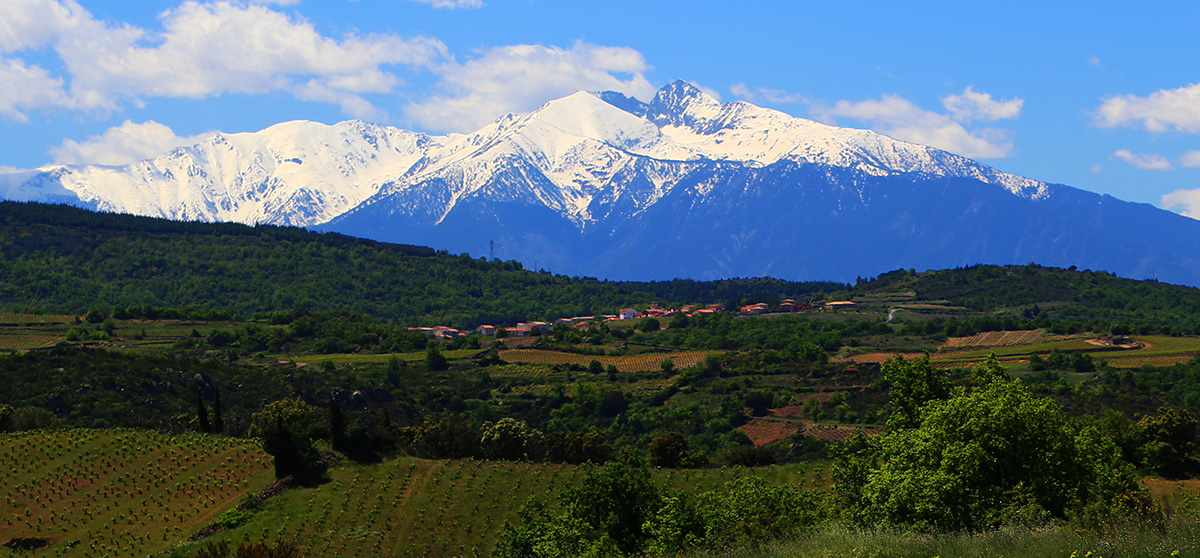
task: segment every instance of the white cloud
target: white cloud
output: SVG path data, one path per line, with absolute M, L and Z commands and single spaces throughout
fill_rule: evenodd
M 145 30 L 131 25 L 98 20 L 72 0 L 16 0 L 5 8 L 5 16 L 0 23 L 0 51 L 9 53 L 50 45 L 65 66 L 65 76 L 55 76 L 37 66 L 27 66 L 25 74 L 43 74 L 43 90 L 48 80 L 66 84 L 67 94 L 37 103 L 0 85 L 0 114 L 20 120 L 24 112 L 53 106 L 86 110 L 114 110 L 126 102 L 139 103 L 149 97 L 199 98 L 225 93 L 256 93 L 285 92 L 304 99 L 336 103 L 352 115 L 379 114 L 361 94 L 393 92 L 403 81 L 389 69 L 397 65 L 419 68 L 432 67 L 446 58 L 446 46 L 436 39 L 424 37 L 407 38 L 392 34 L 348 35 L 337 39 L 321 35 L 312 24 L 257 3 L 187 1 L 160 14 L 162 31 Z M 4 65 L 11 71 L 17 58 L 10 54 Z M 293 0 L 277 0 L 270 3 L 285 4 Z
M 734 95 L 747 101 L 754 102 L 757 98 L 761 97 L 772 103 L 796 103 L 801 102 L 805 103 L 809 102 L 807 98 L 801 94 L 788 92 L 783 90 L 767 88 L 751 88 L 741 82 L 731 85 L 730 90 Z
M 69 106 L 73 104 L 63 87 L 62 81 L 40 67 L 27 65 L 18 60 L 0 58 L 0 117 L 20 122 L 29 122 L 25 111 Z
M 1097 56 L 1093 55 L 1088 57 L 1088 64 L 1098 67 L 1101 67 L 1101 62 L 1100 60 Z
M 149 121 L 139 124 L 126 120 L 123 124 L 109 129 L 100 135 L 94 135 L 81 142 L 68 139 L 57 147 L 51 148 L 50 154 L 57 164 L 83 164 L 122 165 L 154 157 L 181 146 L 192 145 L 212 135 L 211 132 L 188 137 L 176 135 L 168 126 L 154 121 Z
M 991 95 L 987 93 L 974 91 L 971 86 L 967 86 L 962 94 L 945 96 L 940 100 L 956 121 L 965 122 L 976 120 L 992 121 L 1016 118 L 1020 114 L 1024 100 L 1019 98 L 1015 98 L 998 101 L 993 99 Z
M 1119 149 L 1112 154 L 1112 156 L 1140 169 L 1166 171 L 1174 168 L 1171 164 L 1164 156 L 1157 154 L 1142 154 L 1134 153 L 1128 149 Z
M 550 99 L 567 95 L 579 90 L 612 90 L 643 99 L 654 94 L 655 89 L 644 76 L 649 67 L 640 53 L 632 48 L 604 46 L 578 42 L 570 48 L 527 44 L 496 47 L 483 51 L 480 56 L 464 63 L 448 63 L 435 70 L 441 76 L 437 88 L 444 92 L 409 105 L 405 113 L 410 119 L 431 130 L 446 131 L 468 131 L 476 129 L 504 114 L 531 111 Z
M 1200 219 L 1200 189 L 1179 189 L 1162 196 L 1160 204 L 1163 208 L 1170 210 L 1195 219 Z
M 1179 158 L 1179 165 L 1183 167 L 1190 167 L 1188 168 L 1200 167 L 1200 150 L 1191 150 L 1183 153 Z
M 1110 127 L 1139 124 L 1148 131 L 1157 133 L 1174 130 L 1192 133 L 1200 132 L 1200 83 L 1174 89 L 1160 90 L 1143 97 L 1130 94 L 1106 97 L 1094 116 L 1097 126 Z
M 482 0 L 413 0 L 415 1 L 431 5 L 436 8 L 447 8 L 451 9 L 460 8 L 478 8 L 483 6 Z
M 932 146 L 972 158 L 994 158 L 1009 156 L 1013 149 L 1010 131 L 986 128 L 969 130 L 950 115 L 923 109 L 898 95 L 886 94 L 879 98 L 856 102 L 840 100 L 832 106 L 814 105 L 809 108 L 816 117 L 831 123 L 835 117 L 847 117 L 864 122 L 874 129 L 898 139 Z
M 92 21 L 91 15 L 73 0 L 5 0 L 4 17 L 0 19 L 0 52 L 10 52 L 41 47 L 52 43 L 62 34 L 87 24 Z

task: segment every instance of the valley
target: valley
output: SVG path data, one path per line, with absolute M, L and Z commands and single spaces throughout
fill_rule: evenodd
M 725 506 L 769 506 L 768 496 L 794 502 L 791 528 L 756 521 L 689 543 L 649 537 L 644 543 L 693 555 L 767 540 L 838 547 L 829 537 L 854 521 L 842 499 L 843 447 L 902 434 L 895 424 L 895 370 L 926 369 L 947 385 L 981 395 L 992 389 L 978 370 L 999 369 L 1025 393 L 1108 435 L 1143 485 L 1147 502 L 1172 514 L 1160 539 L 1121 539 L 1104 528 L 1082 539 L 1072 533 L 1091 523 L 1071 514 L 1040 524 L 1055 536 L 1024 535 L 1033 556 L 1050 548 L 1127 550 L 1148 544 L 1195 552 L 1194 445 L 1177 461 L 1156 462 L 1141 431 L 1176 409 L 1199 412 L 1200 290 L 1155 282 L 1122 279 L 1108 273 L 1035 266 L 975 266 L 927 272 L 898 270 L 850 285 L 759 280 L 619 284 L 525 271 L 516 266 L 298 232 L 144 222 L 112 215 L 92 242 L 108 242 L 109 261 L 153 262 L 145 287 L 176 281 L 170 270 L 187 269 L 186 235 L 204 234 L 229 257 L 186 272 L 194 282 L 238 275 L 243 286 L 183 308 L 144 304 L 140 289 L 112 290 L 102 305 L 79 293 L 91 274 L 89 251 L 75 249 L 48 260 L 35 255 L 80 236 L 77 209 L 44 209 L 51 220 L 11 213 L 0 250 L 36 238 L 39 248 L 20 251 L 57 275 L 79 278 L 26 291 L 12 282 L 0 321 L 0 401 L 7 465 L 14 473 L 0 536 L 17 544 L 43 542 L 51 555 L 85 556 L 127 548 L 188 558 L 246 545 L 293 545 L 302 556 L 503 556 L 525 537 L 540 537 L 579 490 L 595 490 L 608 474 L 633 475 L 663 502 L 728 502 Z M 411 266 L 402 281 L 482 274 L 466 283 L 496 288 L 489 306 L 443 278 L 437 309 L 397 314 L 370 289 L 331 289 L 323 308 L 281 308 L 239 269 L 268 269 L 274 254 L 308 251 L 365 271 L 372 265 Z M 279 472 L 281 448 L 269 444 L 272 415 L 321 456 L 318 477 L 267 490 Z M 471 331 L 476 324 L 511 325 L 544 322 L 528 334 L 498 338 Z M 869 545 L 929 549 L 907 538 L 878 536 Z M 985 533 L 948 539 L 975 549 L 998 544 Z M 300 286 L 323 273 L 315 262 L 289 280 Z M 434 326 L 457 325 L 464 334 L 436 338 Z M 564 293 L 560 306 L 544 305 L 556 289 Z M 530 497 L 550 507 L 534 514 Z M 592 296 L 586 309 L 571 299 Z

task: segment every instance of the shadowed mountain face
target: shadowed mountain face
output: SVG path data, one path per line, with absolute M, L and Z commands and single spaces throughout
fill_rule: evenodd
M 1200 222 L 1154 208 L 1008 174 L 957 155 L 862 130 L 834 127 L 741 102 L 721 103 L 685 82 L 674 82 L 647 103 L 615 93 L 578 93 L 550 102 L 526 116 L 508 115 L 473 133 L 432 136 L 354 121 L 329 126 L 310 122 L 287 122 L 256 133 L 217 135 L 201 143 L 125 167 L 58 167 L 29 175 L 0 177 L 0 198 L 70 200 L 86 207 L 182 219 L 298 224 L 376 239 L 509 259 L 556 272 L 619 279 L 713 278 L 768 275 L 789 279 L 849 280 L 898 268 L 941 268 L 980 263 L 1026 263 L 1108 270 L 1124 276 L 1200 285 Z
M 978 180 L 910 174 L 876 177 L 839 168 L 785 161 L 759 168 L 714 162 L 692 166 L 671 192 L 631 219 L 616 212 L 580 231 L 568 220 L 537 204 L 491 200 L 484 194 L 463 201 L 439 223 L 431 217 L 400 229 L 389 225 L 401 221 L 382 210 L 387 204 L 362 207 L 332 222 L 329 229 L 384 240 L 433 245 L 453 251 L 486 255 L 493 240 L 496 258 L 515 259 L 557 272 L 620 279 L 714 278 L 765 275 L 786 278 L 824 278 L 847 281 L 897 268 L 935 269 L 983 263 L 1028 263 L 1113 271 L 1122 276 L 1200 285 L 1200 222 L 1146 205 L 1132 203 L 1056 185 L 1046 199 L 1032 200 Z

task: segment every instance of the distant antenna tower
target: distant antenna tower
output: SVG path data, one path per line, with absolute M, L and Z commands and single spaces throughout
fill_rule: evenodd
M 490 253 L 489 259 L 495 260 L 494 249 L 494 240 L 490 240 L 492 241 L 489 241 Z

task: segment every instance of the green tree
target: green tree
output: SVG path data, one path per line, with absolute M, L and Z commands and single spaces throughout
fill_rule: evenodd
M 601 362 L 597 359 L 593 359 L 589 362 L 588 369 L 589 373 L 596 375 L 600 374 L 604 372 L 604 367 Z
M 883 378 L 890 383 L 888 391 L 889 395 L 887 424 L 890 429 L 913 428 L 919 424 L 919 411 L 921 406 L 932 400 L 945 399 L 949 394 L 949 388 L 943 376 L 938 373 L 930 363 L 928 355 L 906 361 L 902 356 L 898 355 L 882 363 Z
M 1118 448 L 1091 423 L 1070 420 L 1053 400 L 1033 397 L 1020 381 L 999 379 L 969 393 L 960 390 L 948 399 L 929 399 L 914 412 L 915 426 L 896 428 L 879 437 L 871 451 L 872 464 L 864 479 L 861 470 L 844 468 L 843 500 L 855 504 L 848 512 L 864 524 L 903 525 L 931 531 L 976 531 L 1011 523 L 1035 524 L 1050 518 L 1064 518 L 1068 511 L 1096 503 L 1111 503 L 1120 494 L 1137 489 L 1132 467 L 1121 460 Z
M 412 447 L 419 456 L 429 458 L 449 458 L 458 459 L 470 457 L 478 457 L 480 453 L 480 434 L 468 426 L 454 421 L 443 420 L 436 422 L 423 424 L 415 430 L 412 440 Z
M 561 499 L 567 516 L 577 518 L 590 529 L 609 538 L 625 555 L 634 555 L 641 551 L 647 538 L 645 526 L 661 505 L 659 491 L 652 481 L 648 471 L 632 467 L 620 461 L 613 461 L 602 467 L 590 469 L 585 475 L 580 485 L 566 490 Z
M 545 436 L 538 430 L 532 428 L 524 421 L 507 417 L 494 422 L 485 423 L 480 433 L 480 447 L 485 457 L 492 459 L 537 461 L 544 457 L 546 449 Z
M 548 447 L 547 456 L 550 461 L 574 464 L 580 464 L 590 462 L 594 464 L 604 464 L 612 458 L 612 450 L 611 443 L 601 434 L 594 432 L 578 432 L 569 431 L 556 433 L 548 438 Z
M 0 404 L 0 432 L 10 432 L 14 430 L 13 423 L 14 409 L 10 405 L 4 404 Z
M 647 525 L 649 540 L 647 546 L 648 554 L 654 556 L 678 556 L 699 554 L 696 550 L 716 551 L 753 545 L 788 536 L 816 524 L 825 518 L 825 502 L 814 493 L 791 486 L 774 485 L 756 475 L 727 482 L 721 490 L 702 493 L 693 498 L 677 494 L 664 497 L 662 506 Z
M 447 370 L 449 366 L 447 360 L 436 346 L 431 344 L 427 349 L 426 354 L 425 363 L 428 369 L 434 371 L 440 371 Z
M 1192 454 L 1197 447 L 1200 426 L 1186 409 L 1173 406 L 1164 406 L 1159 409 L 1157 414 L 1143 417 L 1137 424 L 1143 442 L 1140 451 L 1145 464 L 1160 474 L 1170 477 L 1179 477 L 1185 475 L 1193 461 Z
M 688 454 L 688 443 L 686 437 L 678 432 L 669 432 L 652 438 L 649 447 L 650 465 L 654 467 L 669 468 L 676 468 L 682 466 Z
M 309 438 L 295 431 L 285 423 L 282 415 L 275 415 L 275 420 L 261 438 L 264 451 L 273 456 L 275 474 L 276 478 L 291 477 L 303 485 L 313 485 L 323 482 L 327 467 Z
M 774 404 L 774 398 L 768 393 L 756 390 L 746 393 L 743 399 L 744 405 L 749 408 L 752 416 L 761 417 L 767 415 L 771 406 Z
M 309 438 L 318 436 L 323 425 L 321 420 L 323 414 L 319 408 L 295 399 L 283 399 L 269 404 L 251 416 L 251 423 L 247 435 L 254 438 L 262 438 L 273 428 L 275 423 L 280 420 L 299 435 Z

